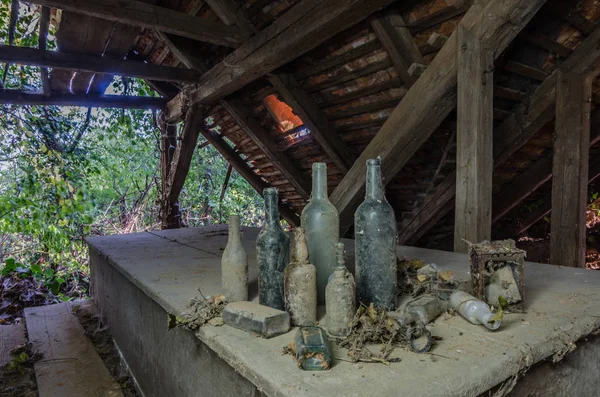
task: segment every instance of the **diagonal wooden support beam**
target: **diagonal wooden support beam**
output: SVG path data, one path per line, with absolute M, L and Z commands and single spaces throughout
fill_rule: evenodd
M 353 214 L 364 193 L 366 161 L 371 158 L 381 157 L 383 164 L 382 172 L 386 184 L 390 181 L 441 123 L 456 105 L 457 68 L 456 57 L 457 44 L 455 31 L 425 72 L 410 89 L 351 169 L 331 195 L 331 200 L 339 211 L 343 231 L 348 230 L 352 223 Z M 517 0 L 500 1 L 478 1 L 469 10 L 459 23 L 467 29 L 472 31 L 475 38 L 481 40 L 483 46 L 493 53 L 496 58 L 531 19 L 543 4 L 545 0 L 533 0 L 525 2 Z
M 348 171 L 355 159 L 328 120 L 326 116 L 303 89 L 297 81 L 291 75 L 283 73 L 276 73 L 268 77 L 269 80 L 283 99 L 295 112 L 309 128 L 311 133 L 316 140 L 338 168 L 344 173 Z
M 273 71 L 295 59 L 342 31 L 352 26 L 395 1 L 393 0 L 301 0 L 271 25 L 253 37 L 246 43 L 231 54 L 222 62 L 206 73 L 200 80 L 198 88 L 191 94 L 191 101 L 208 104 L 215 103 L 253 81 Z M 182 119 L 183 105 L 186 101 L 181 98 L 175 98 L 168 107 L 167 121 Z
M 110 59 L 83 54 L 65 53 L 54 51 L 48 51 L 31 48 L 0 45 L 0 62 L 9 62 L 15 64 L 38 66 L 44 68 L 63 69 L 81 72 L 87 72 L 126 76 L 159 81 L 180 82 L 193 82 L 199 79 L 200 73 L 189 69 L 169 67 L 140 62 Z
M 554 107 L 556 98 L 556 72 L 552 72 L 537 88 L 528 100 L 518 106 L 514 113 L 495 129 L 494 136 L 494 169 L 501 165 L 532 138 L 539 129 L 554 118 L 555 111 Z M 456 188 L 455 173 L 451 173 L 431 195 L 431 199 L 426 198 L 422 206 L 415 210 L 414 217 L 403 223 L 399 229 L 400 244 L 412 244 L 430 229 L 440 219 L 452 210 L 454 194 Z M 562 67 L 579 71 L 579 73 L 590 73 L 597 70 L 597 64 L 600 59 L 600 28 L 591 35 L 562 63 Z M 437 207 L 429 206 L 427 202 L 435 202 Z
M 263 195 L 263 190 L 270 186 L 259 176 L 253 170 L 219 134 L 202 128 L 201 133 L 208 142 L 217 149 L 222 156 L 233 166 L 240 175 L 246 179 L 261 196 Z M 300 225 L 300 220 L 297 214 L 287 205 L 283 203 L 280 203 L 280 212 L 283 218 L 293 225 Z
M 280 151 L 277 146 L 276 141 L 248 111 L 239 100 L 235 99 L 221 100 L 221 104 L 244 131 L 268 157 L 300 195 L 306 200 L 310 197 L 310 184 L 303 174 L 286 154 Z
M 236 47 L 246 41 L 247 37 L 240 29 L 193 16 L 188 14 L 175 11 L 171 9 L 133 0 L 33 0 L 32 3 L 62 9 L 66 11 L 83 14 L 98 18 L 121 23 L 160 31 L 215 44 Z
M 424 64 L 425 62 L 414 40 L 401 15 L 398 12 L 394 11 L 386 15 L 379 15 L 371 17 L 369 20 L 370 25 L 378 39 L 390 57 L 398 74 L 408 89 L 416 81 L 418 77 L 410 74 L 409 69 L 412 64 Z

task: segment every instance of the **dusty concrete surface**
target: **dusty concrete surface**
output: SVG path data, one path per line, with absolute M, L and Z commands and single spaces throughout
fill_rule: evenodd
M 90 239 L 94 296 L 109 319 L 109 324 L 134 373 L 159 382 L 176 384 L 179 392 L 185 387 L 187 393 L 174 393 L 175 389 L 164 390 L 163 395 L 213 395 L 213 385 L 220 385 L 219 395 L 245 395 L 229 387 L 235 384 L 241 389 L 250 386 L 246 379 L 268 396 L 312 396 L 316 395 L 371 396 L 407 395 L 416 396 L 478 396 L 541 360 L 570 351 L 573 343 L 600 328 L 600 273 L 583 270 L 527 263 L 526 268 L 526 314 L 506 314 L 500 331 L 492 332 L 483 327 L 471 325 L 459 316 L 439 318 L 432 326 L 432 334 L 443 338 L 431 355 L 419 355 L 405 351 L 395 354 L 403 360 L 389 366 L 374 364 L 352 364 L 337 359 L 331 371 L 316 374 L 299 371 L 290 356 L 281 356 L 281 348 L 293 340 L 295 331 L 270 339 L 261 339 L 231 327 L 204 326 L 197 333 L 197 340 L 188 331 L 177 329 L 166 332 L 166 313 L 183 314 L 190 298 L 198 295 L 198 287 L 206 296 L 220 293 L 220 256 L 227 239 L 226 227 L 201 228 L 96 238 Z M 435 263 L 443 270 L 453 270 L 459 279 L 468 280 L 467 255 L 408 247 L 398 247 L 399 255 Z M 257 230 L 244 228 L 244 243 L 249 261 L 250 299 L 256 299 L 257 275 L 254 242 Z M 346 240 L 347 264 L 352 267 L 353 242 Z M 581 392 L 580 396 L 597 395 L 597 388 Z M 334 357 L 344 357 L 344 351 L 333 350 Z M 193 366 L 195 377 L 184 376 Z M 243 376 L 239 378 L 223 360 Z

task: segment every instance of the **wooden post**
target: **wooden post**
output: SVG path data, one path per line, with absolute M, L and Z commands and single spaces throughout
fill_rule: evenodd
M 454 250 L 458 252 L 467 252 L 467 245 L 463 240 L 476 243 L 491 238 L 491 219 L 493 156 L 493 71 L 494 59 L 493 52 L 484 47 L 481 42 L 471 31 L 459 24 L 457 36 L 457 69 L 458 73 L 457 120 L 457 161 Z
M 176 125 L 171 125 L 164 123 L 161 127 L 161 182 L 162 196 L 160 213 L 161 229 L 171 229 L 181 227 L 179 213 L 179 208 L 178 203 L 171 203 L 167 197 L 169 189 L 168 183 L 170 179 L 171 165 L 175 151 L 177 147 L 177 129 Z
M 556 101 L 556 116 L 553 153 L 552 212 L 551 217 L 551 263 L 564 266 L 585 267 L 586 242 L 586 220 L 590 128 L 591 92 L 591 77 L 571 71 L 559 70 L 557 76 Z

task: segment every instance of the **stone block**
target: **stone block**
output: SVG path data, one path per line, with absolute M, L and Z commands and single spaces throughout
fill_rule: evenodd
M 257 333 L 264 337 L 269 338 L 288 332 L 290 328 L 290 318 L 289 313 L 251 302 L 242 301 L 229 303 L 225 308 L 223 314 L 224 323 L 231 326 L 245 331 Z

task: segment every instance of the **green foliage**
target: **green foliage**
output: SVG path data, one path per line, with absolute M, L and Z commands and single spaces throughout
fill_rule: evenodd
M 4 105 L 0 107 L 0 239 L 0 272 L 2 276 L 33 277 L 56 295 L 68 293 L 67 288 L 71 281 L 87 269 L 85 238 L 92 235 L 136 232 L 159 228 L 158 215 L 160 193 L 160 132 L 156 125 L 157 115 L 151 111 L 114 109 L 105 110 L 70 107 L 20 107 Z M 210 146 L 196 151 L 180 201 L 184 221 L 191 227 L 226 221 L 228 214 L 242 214 L 244 225 L 260 225 L 263 206 L 260 197 L 241 176 L 233 172 L 223 199 L 220 198 L 229 164 Z M 22 3 L 14 43 L 19 46 L 36 47 L 38 42 L 40 7 Z M 9 65 L 4 86 L 9 89 L 34 90 L 41 88 L 39 68 Z M 116 77 L 107 91 L 112 94 L 157 96 L 143 80 Z M 0 0 L 0 43 L 7 43 L 10 12 L 10 0 Z M 50 49 L 56 48 L 55 27 L 51 26 L 48 44 Z M 0 65 L 0 77 L 4 77 L 4 65 Z

